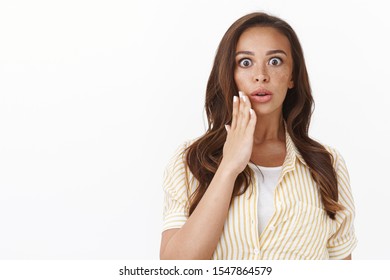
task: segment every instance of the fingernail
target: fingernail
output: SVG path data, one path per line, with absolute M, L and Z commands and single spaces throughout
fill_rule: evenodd
M 243 93 L 240 91 L 238 92 L 240 97 L 243 97 Z
M 228 131 L 228 126 L 226 124 L 225 127 L 226 131 Z
M 250 113 L 251 116 L 254 112 L 252 108 L 251 107 L 249 111 Z
M 233 96 L 233 102 L 237 102 L 238 98 L 237 96 Z
M 246 98 L 247 97 L 243 96 L 241 97 L 244 102 L 246 102 Z

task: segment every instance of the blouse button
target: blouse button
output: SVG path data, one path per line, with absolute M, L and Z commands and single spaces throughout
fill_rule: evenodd
M 274 225 L 270 225 L 269 230 L 271 231 L 275 230 L 275 226 Z
M 260 253 L 260 250 L 256 248 L 254 250 L 254 254 L 257 255 Z

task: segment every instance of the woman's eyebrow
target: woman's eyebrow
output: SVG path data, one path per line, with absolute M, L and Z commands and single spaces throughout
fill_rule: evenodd
M 285 54 L 283 55 L 287 56 L 287 53 L 285 51 L 278 49 L 274 50 L 271 50 L 266 52 L 266 55 L 270 55 L 280 53 Z
M 266 55 L 270 55 L 280 53 L 285 54 L 283 55 L 287 56 L 287 53 L 283 50 L 277 49 L 275 50 L 270 50 L 266 52 Z M 235 55 L 237 56 L 241 54 L 247 55 L 251 55 L 254 56 L 255 54 L 254 52 L 248 51 L 237 51 Z
M 236 54 L 236 56 L 241 54 L 250 55 L 254 56 L 255 55 L 254 52 L 248 51 L 239 51 L 237 52 L 236 52 L 235 56 Z

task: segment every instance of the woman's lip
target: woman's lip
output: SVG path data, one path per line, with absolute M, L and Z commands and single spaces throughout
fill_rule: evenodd
M 255 95 L 251 95 L 250 98 L 251 102 L 254 103 L 265 103 L 269 101 L 270 99 L 271 101 L 272 95 L 270 94 L 266 94 L 268 95 L 261 96 Z
M 272 97 L 272 92 L 269 91 L 265 89 L 261 88 L 256 90 L 250 94 L 250 98 L 251 102 L 258 103 L 264 103 L 270 101 Z M 262 96 L 257 95 L 259 94 L 262 94 Z
M 269 91 L 265 89 L 263 89 L 261 88 L 256 90 L 249 95 L 253 96 L 257 96 L 259 94 L 272 95 L 272 92 Z

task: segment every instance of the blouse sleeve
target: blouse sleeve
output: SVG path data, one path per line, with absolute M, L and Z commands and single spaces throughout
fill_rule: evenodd
M 165 169 L 163 184 L 164 197 L 163 210 L 163 231 L 174 228 L 181 228 L 185 223 L 188 218 L 188 193 L 186 183 L 186 171 L 184 159 L 184 151 L 186 147 L 186 144 L 182 144 L 176 152 Z
M 355 207 L 350 184 L 349 174 L 344 160 L 340 153 L 333 148 L 331 152 L 334 159 L 334 166 L 337 176 L 339 196 L 339 201 L 346 209 L 337 212 L 335 222 L 334 221 L 335 232 L 328 241 L 328 251 L 330 259 L 343 259 L 349 256 L 355 248 L 357 244 L 357 240 L 354 229 Z

